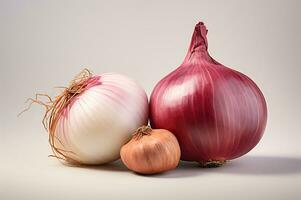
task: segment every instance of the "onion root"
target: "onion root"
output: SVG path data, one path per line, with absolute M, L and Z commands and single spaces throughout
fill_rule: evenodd
M 207 168 L 216 168 L 224 165 L 227 161 L 225 160 L 215 160 L 217 161 L 212 160 L 210 161 L 200 162 L 198 163 L 202 166 L 200 167 Z
M 39 93 L 35 95 L 35 98 L 28 98 L 26 103 L 30 102 L 27 108 L 17 115 L 19 116 L 23 113 L 29 110 L 34 103 L 44 106 L 46 111 L 42 120 L 42 123 L 44 127 L 49 134 L 48 140 L 54 155 L 49 155 L 49 157 L 56 157 L 57 159 L 66 161 L 73 164 L 82 164 L 65 154 L 67 153 L 75 154 L 71 151 L 67 151 L 57 147 L 56 148 L 55 141 L 57 141 L 63 146 L 62 142 L 55 135 L 55 129 L 59 119 L 61 113 L 70 103 L 75 97 L 83 92 L 88 84 L 88 80 L 90 80 L 93 76 L 92 72 L 85 68 L 71 81 L 69 87 L 56 87 L 59 88 L 64 88 L 63 92 L 57 96 L 53 100 L 49 95 L 45 94 Z M 41 97 L 44 97 L 48 100 L 46 101 L 41 100 Z

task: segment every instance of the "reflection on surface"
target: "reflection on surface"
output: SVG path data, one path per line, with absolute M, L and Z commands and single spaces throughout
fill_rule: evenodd
M 262 176 L 267 175 L 282 175 L 297 174 L 301 174 L 301 158 L 285 157 L 263 156 L 245 156 L 240 158 L 230 161 L 223 166 L 218 168 L 201 168 L 199 164 L 195 162 L 189 162 L 181 161 L 177 169 L 161 175 L 156 175 L 156 177 L 167 178 L 175 178 L 188 177 L 199 176 L 208 174 L 223 174 L 258 175 Z
M 189 79 L 184 82 L 180 82 L 176 84 L 169 86 L 167 90 L 165 91 L 164 96 L 164 100 L 166 105 L 174 106 L 178 106 L 181 103 L 184 96 L 188 96 L 194 94 L 194 92 L 196 88 L 197 78 L 195 77 L 190 77 Z
M 225 173 L 242 174 L 265 175 L 277 175 L 284 174 L 282 175 L 291 174 L 301 174 L 301 157 L 299 158 L 286 157 L 254 156 L 246 156 L 232 161 L 230 161 L 228 166 L 225 166 L 224 170 L 220 172 L 224 172 Z

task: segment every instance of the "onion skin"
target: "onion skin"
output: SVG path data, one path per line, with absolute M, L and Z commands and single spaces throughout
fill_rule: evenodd
M 180 143 L 182 160 L 204 163 L 216 162 L 219 163 L 242 156 L 251 150 L 260 140 L 263 134 L 267 120 L 267 107 L 263 94 L 253 81 L 245 75 L 241 73 L 224 66 L 213 59 L 207 52 L 208 43 L 206 38 L 207 30 L 204 24 L 201 22 L 196 25 L 188 53 L 182 65 L 168 75 L 159 82 L 154 89 L 151 95 L 150 102 L 150 120 L 152 127 L 157 128 L 166 129 L 174 133 Z
M 179 144 L 175 136 L 170 132 L 166 130 L 162 129 L 152 129 L 149 133 L 137 138 L 135 136 L 126 144 L 122 147 L 120 152 L 121 158 L 124 164 L 130 169 L 138 173 L 143 174 L 153 174 L 165 172 L 173 169 L 177 167 L 179 162 L 181 153 Z
M 63 156 L 62 158 L 68 162 L 75 164 L 85 164 L 94 165 L 107 163 L 118 159 L 120 155 L 120 149 L 126 142 L 130 140 L 132 133 L 140 126 L 147 124 L 148 118 L 148 100 L 145 91 L 136 82 L 125 76 L 113 73 L 106 73 L 99 76 L 95 75 L 89 79 L 89 83 L 85 90 L 75 97 L 71 99 L 71 101 L 61 112 L 55 127 L 54 138 L 54 146 L 62 151 L 58 152 Z

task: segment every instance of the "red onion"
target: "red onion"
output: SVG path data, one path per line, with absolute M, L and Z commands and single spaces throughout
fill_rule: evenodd
M 267 109 L 264 97 L 260 90 L 250 78 L 239 72 L 224 66 L 213 59 L 207 51 L 208 45 L 206 36 L 207 30 L 204 24 L 201 22 L 196 25 L 188 52 L 182 65 L 161 80 L 156 86 L 152 93 L 150 103 L 150 119 L 152 127 L 158 129 L 167 129 L 175 134 L 180 144 L 181 150 L 181 159 L 189 161 L 197 161 L 206 166 L 219 166 L 227 160 L 239 157 L 247 153 L 258 143 L 262 136 L 266 125 L 267 117 Z

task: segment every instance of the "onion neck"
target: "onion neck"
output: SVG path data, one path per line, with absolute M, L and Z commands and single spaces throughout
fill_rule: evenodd
M 152 128 L 149 126 L 141 126 L 143 127 L 139 127 L 135 132 L 133 135 L 133 138 L 137 140 L 141 139 L 142 137 L 146 135 L 150 135 L 152 131 Z
M 207 37 L 206 36 L 208 31 L 206 28 L 206 27 L 203 22 L 198 22 L 200 23 L 196 24 L 194 31 L 189 48 L 186 56 L 185 61 L 190 60 L 190 58 L 197 54 L 197 55 L 204 56 L 208 55 L 209 56 L 207 51 L 208 47 Z
M 199 22 L 195 27 L 192 37 L 188 52 L 185 58 L 183 63 L 200 63 L 200 61 L 213 64 L 220 65 L 220 63 L 219 63 L 210 56 L 208 52 L 208 45 L 207 36 L 206 36 L 208 31 L 204 23 L 203 22 Z

